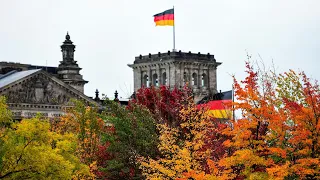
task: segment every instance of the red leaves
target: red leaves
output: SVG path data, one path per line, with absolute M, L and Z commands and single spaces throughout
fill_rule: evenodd
M 108 152 L 107 154 L 107 150 L 110 145 L 110 143 L 108 142 L 104 143 L 106 144 L 102 144 L 98 146 L 98 151 L 96 153 L 98 161 L 98 165 L 99 164 L 102 166 L 104 166 L 104 163 L 106 163 L 106 161 L 111 159 L 112 157 Z
M 186 86 L 183 92 L 175 87 L 172 91 L 166 86 L 160 86 L 159 88 L 153 87 L 147 88 L 142 88 L 138 90 L 136 94 L 136 98 L 130 102 L 144 106 L 153 114 L 158 123 L 165 123 L 173 125 L 179 124 L 179 117 L 180 111 L 189 96 L 190 96 L 191 92 Z
M 107 150 L 110 145 L 109 141 L 104 144 L 102 144 L 98 146 L 98 151 L 96 153 L 97 159 L 97 163 L 99 167 L 105 167 L 107 164 L 107 160 L 111 160 L 113 157 L 109 154 Z M 98 178 L 102 178 L 107 176 L 107 172 L 103 171 L 102 170 L 98 168 L 95 172 L 95 173 Z
M 209 127 L 207 128 L 211 131 L 207 131 L 206 135 L 206 139 L 204 140 L 204 144 L 202 148 L 202 150 L 210 150 L 210 159 L 216 161 L 222 158 L 225 154 L 228 147 L 223 143 L 227 141 L 231 137 L 222 133 L 227 127 L 227 124 L 221 123 L 222 122 L 218 122 L 214 119 L 212 119 L 210 120 L 214 122 L 210 125 L 213 127 Z

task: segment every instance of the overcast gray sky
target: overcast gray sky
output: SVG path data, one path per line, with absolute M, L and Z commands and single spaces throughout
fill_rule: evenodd
M 156 0 L 0 0 L 0 61 L 18 62 L 39 65 L 44 65 L 57 66 L 62 59 L 60 47 L 68 30 L 76 47 L 75 58 L 81 67 L 84 79 L 90 81 L 85 87 L 85 95 L 94 96 L 95 88 L 113 98 L 114 91 L 118 90 L 120 96 L 125 97 L 132 93 L 133 85 L 133 72 L 127 65 L 134 62 L 134 57 L 140 54 L 145 55 L 149 53 L 165 52 L 172 49 L 172 27 L 155 27 L 152 16 L 175 6 L 176 42 L 176 50 L 188 51 L 214 54 L 217 60 L 223 63 L 218 69 L 218 90 L 230 90 L 232 82 L 230 74 L 234 74 L 240 79 L 244 77 L 244 64 L 247 52 L 253 56 L 253 60 L 259 59 L 259 53 L 266 65 L 270 65 L 273 60 L 278 72 L 285 71 L 289 69 L 303 70 L 312 78 L 320 80 L 319 60 L 320 50 L 320 0 L 314 0 Z

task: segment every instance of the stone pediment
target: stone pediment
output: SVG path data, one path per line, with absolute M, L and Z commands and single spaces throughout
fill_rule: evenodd
M 45 72 L 46 71 L 38 70 L 40 71 L 35 71 L 29 75 L 21 78 L 22 79 L 17 78 L 12 82 L 0 88 L 0 95 L 3 95 L 7 97 L 7 103 L 22 103 L 35 104 L 58 105 L 65 105 L 72 99 L 77 99 L 84 100 L 87 104 L 91 103 L 95 104 L 95 101 L 85 95 L 57 78 Z

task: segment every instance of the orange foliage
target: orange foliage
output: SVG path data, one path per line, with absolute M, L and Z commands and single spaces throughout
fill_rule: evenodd
M 219 161 L 220 173 L 221 177 L 226 174 L 230 177 L 239 179 L 256 177 L 272 179 L 295 178 L 311 178 L 315 179 L 319 178 L 320 172 L 319 164 L 320 146 L 320 126 L 319 122 L 320 114 L 320 94 L 319 85 L 311 83 L 304 73 L 298 74 L 291 70 L 288 72 L 277 76 L 271 73 L 257 74 L 249 63 L 247 63 L 247 71 L 248 75 L 244 81 L 239 82 L 234 78 L 234 87 L 237 101 L 234 104 L 234 109 L 242 112 L 242 118 L 230 121 L 232 125 L 223 132 L 233 138 L 224 142 L 224 145 L 234 150 L 232 154 L 226 156 Z
M 182 124 L 177 128 L 172 128 L 162 125 L 160 129 L 160 142 L 159 149 L 163 154 L 158 160 L 142 158 L 141 165 L 147 179 L 256 179 L 293 179 L 297 178 L 308 179 L 315 179 L 320 178 L 319 158 L 320 154 L 320 92 L 319 87 L 316 83 L 312 84 L 303 72 L 298 74 L 293 71 L 278 75 L 266 72 L 258 74 L 249 63 L 246 64 L 248 76 L 244 80 L 239 82 L 234 78 L 234 88 L 237 101 L 233 103 L 234 110 L 241 112 L 241 118 L 229 121 L 225 127 L 220 129 L 221 135 L 216 134 L 218 126 L 214 126 L 206 115 L 204 111 L 197 111 L 190 105 L 181 110 Z M 217 147 L 224 147 L 218 153 L 212 144 L 220 140 Z
M 211 121 L 206 116 L 204 111 L 197 111 L 192 106 L 184 107 L 181 111 L 182 124 L 177 128 L 171 128 L 161 125 L 159 150 L 164 154 L 158 159 L 143 159 L 141 162 L 144 173 L 147 179 L 271 179 L 320 179 L 320 90 L 317 83 L 312 83 L 304 73 L 296 73 L 291 71 L 278 75 L 266 72 L 257 73 L 248 62 L 247 69 L 248 76 L 242 81 L 234 80 L 234 88 L 237 101 L 233 103 L 234 111 L 241 111 L 241 118 L 230 120 L 227 127 L 220 129 L 223 134 L 216 136 L 217 126 L 213 126 Z M 214 144 L 224 148 L 217 155 L 216 148 L 211 144 L 220 140 L 222 142 Z

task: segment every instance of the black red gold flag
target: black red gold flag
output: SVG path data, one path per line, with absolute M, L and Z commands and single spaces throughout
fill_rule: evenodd
M 221 119 L 231 119 L 232 113 L 233 113 L 231 109 L 228 105 L 229 103 L 229 106 L 232 102 L 232 90 L 230 91 L 228 91 L 220 93 L 215 94 L 215 96 L 211 99 L 209 101 L 203 102 L 199 102 L 198 107 L 202 107 L 205 106 L 208 108 L 209 114 L 210 116 Z
M 154 15 L 154 21 L 156 24 L 156 26 L 174 26 L 174 9 L 170 9 L 165 11 L 161 13 L 159 13 Z

